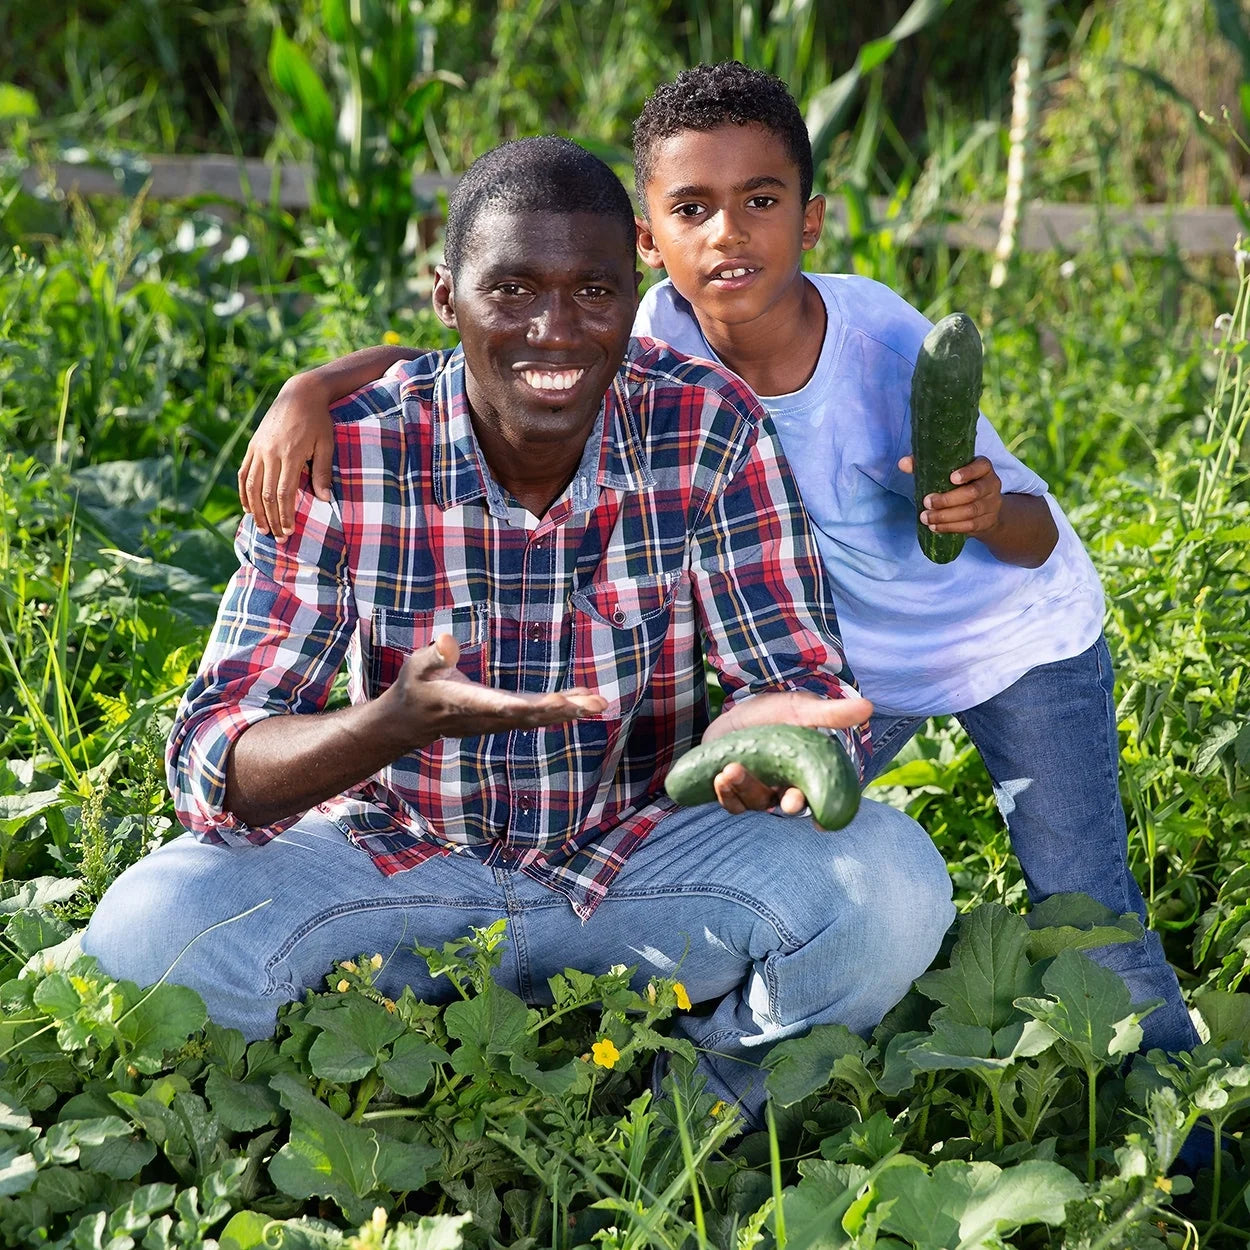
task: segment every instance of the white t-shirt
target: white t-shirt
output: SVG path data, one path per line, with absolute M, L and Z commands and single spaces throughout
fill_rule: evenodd
M 1045 496 L 1059 530 L 1057 546 L 1042 567 L 1030 569 L 999 562 L 980 541 L 968 541 L 955 561 L 942 566 L 929 561 L 918 547 L 912 479 L 897 468 L 897 460 L 910 452 L 910 388 L 915 359 L 931 322 L 886 286 L 855 275 L 807 275 L 823 296 L 828 316 L 825 340 L 814 374 L 799 392 L 760 399 L 776 426 L 816 534 L 833 585 L 845 652 L 862 692 L 886 715 L 929 715 L 961 711 L 987 701 L 1034 667 L 1080 654 L 1101 635 L 1104 605 L 1101 583 L 1086 552 L 1043 480 L 1010 454 L 984 415 L 978 423 L 976 451 L 992 460 L 1005 492 Z M 717 360 L 688 303 L 667 280 L 647 291 L 635 320 L 634 334 L 663 340 L 685 354 Z

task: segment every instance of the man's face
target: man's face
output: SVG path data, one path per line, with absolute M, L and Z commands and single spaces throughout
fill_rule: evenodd
M 475 418 L 505 432 L 514 441 L 561 443 L 589 434 L 604 395 L 624 356 L 636 310 L 638 275 L 634 267 L 633 242 L 613 219 L 594 213 L 505 212 L 484 209 L 467 238 L 459 274 L 438 267 L 433 304 L 444 323 L 459 330 L 466 364 L 466 390 Z
M 710 131 L 683 131 L 657 145 L 646 193 L 649 221 L 638 219 L 638 251 L 648 266 L 665 268 L 678 291 L 696 307 L 700 317 L 731 325 L 744 325 L 766 314 L 792 287 L 801 268 L 801 254 L 816 244 L 823 220 L 823 196 L 803 202 L 798 166 L 788 157 L 778 136 L 763 126 L 729 124 Z

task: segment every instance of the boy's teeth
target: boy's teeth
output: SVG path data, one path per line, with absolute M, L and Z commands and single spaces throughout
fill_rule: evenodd
M 570 390 L 582 376 L 583 369 L 552 372 L 546 372 L 531 370 L 522 371 L 522 377 L 528 385 L 536 389 L 551 390 Z
M 721 271 L 719 275 L 722 278 L 734 278 L 746 275 L 752 271 L 749 268 L 743 267 Z

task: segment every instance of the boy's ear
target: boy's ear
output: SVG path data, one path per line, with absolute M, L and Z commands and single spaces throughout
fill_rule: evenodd
M 826 202 L 824 195 L 815 195 L 809 199 L 804 210 L 803 224 L 802 247 L 804 251 L 811 250 L 818 242 L 823 226 Z
M 645 218 L 641 216 L 635 217 L 637 251 L 641 259 L 652 269 L 662 269 L 664 265 L 660 252 L 656 246 L 654 237 Z
M 455 310 L 454 285 L 451 272 L 445 264 L 436 265 L 432 297 L 433 308 L 441 322 L 450 328 L 458 329 Z

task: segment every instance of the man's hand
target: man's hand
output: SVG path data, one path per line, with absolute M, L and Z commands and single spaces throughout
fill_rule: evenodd
M 284 543 L 293 530 L 296 494 L 305 467 L 311 459 L 311 486 L 317 498 L 327 502 L 331 497 L 334 433 L 329 408 L 332 397 L 327 395 L 313 372 L 292 376 L 283 386 L 251 439 L 238 475 L 238 493 L 243 510 L 252 514 L 260 533 L 272 533 L 276 541 Z
M 424 746 L 444 737 L 458 738 L 494 734 L 561 723 L 604 711 L 607 701 L 583 687 L 548 693 L 512 692 L 485 686 L 470 680 L 455 667 L 460 649 L 452 635 L 442 634 L 431 645 L 408 655 L 393 686 L 382 697 L 391 701 L 400 724 L 411 730 L 414 746 Z
M 704 733 L 703 742 L 709 742 L 733 730 L 772 724 L 790 724 L 815 728 L 848 729 L 868 721 L 873 705 L 862 697 L 833 699 L 798 691 L 759 694 L 735 704 L 715 719 Z M 797 815 L 807 806 L 806 796 L 796 787 L 781 789 L 767 785 L 754 776 L 740 763 L 732 762 L 722 769 L 713 782 L 717 798 L 724 810 L 733 814 L 779 808 L 786 814 Z
M 980 455 L 968 464 L 954 471 L 949 477 L 957 489 L 925 496 L 919 520 L 934 533 L 956 533 L 982 535 L 998 527 L 1003 501 L 1001 481 L 990 460 Z M 897 463 L 901 471 L 910 474 L 914 472 L 914 458 L 906 455 Z

